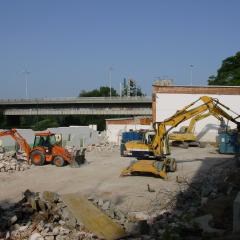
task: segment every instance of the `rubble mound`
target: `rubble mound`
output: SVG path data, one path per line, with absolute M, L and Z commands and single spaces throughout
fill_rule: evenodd
M 99 144 L 95 144 L 89 145 L 88 146 L 86 151 L 89 152 L 95 151 L 102 152 L 106 151 L 111 152 L 112 152 L 116 149 L 120 147 L 114 143 L 106 141 L 102 141 L 104 142 L 100 142 Z
M 30 165 L 28 165 L 27 161 L 23 159 L 19 160 L 15 158 L 15 154 L 16 155 L 14 151 L 8 151 L 10 152 L 6 152 L 0 153 L 0 172 L 5 172 L 12 173 L 16 171 L 24 171 L 30 168 Z
M 86 230 L 72 215 L 58 194 L 51 192 L 36 193 L 26 190 L 22 200 L 13 206 L 7 209 L 0 209 L 0 239 L 23 240 L 27 239 L 34 240 L 62 240 L 97 239 L 94 235 Z

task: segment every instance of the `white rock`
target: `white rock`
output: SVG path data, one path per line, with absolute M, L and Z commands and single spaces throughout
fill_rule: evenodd
M 44 238 L 38 233 L 33 233 L 29 238 L 29 240 L 44 240 Z
M 149 217 L 150 216 L 142 212 L 132 212 L 128 214 L 128 218 L 129 220 L 134 222 L 135 221 L 144 220 L 148 220 Z
M 20 231 L 24 231 L 29 227 L 27 226 L 20 226 L 18 230 Z

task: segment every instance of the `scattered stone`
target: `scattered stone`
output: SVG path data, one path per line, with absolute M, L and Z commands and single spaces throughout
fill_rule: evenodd
M 43 240 L 45 239 L 41 236 L 42 235 L 38 233 L 34 233 L 30 236 L 29 240 Z
M 103 206 L 104 202 L 103 203 L 103 199 L 99 199 L 98 202 L 98 204 L 100 207 Z
M 0 172 L 3 172 L 12 173 L 16 171 L 24 171 L 30 168 L 30 164 L 29 166 L 26 160 L 17 160 L 15 157 L 15 153 L 14 151 L 10 151 L 8 152 L 0 153 Z
M 54 240 L 54 236 L 47 236 L 43 239 L 48 240 Z
M 6 234 L 5 239 L 7 239 L 5 240 L 10 239 L 10 233 L 9 230 Z
M 9 225 L 13 225 L 17 220 L 18 219 L 16 215 L 14 215 L 14 216 L 10 218 L 9 223 Z
M 110 201 L 106 201 L 102 206 L 103 211 L 104 210 L 108 210 L 110 207 L 111 202 Z
M 24 231 L 29 227 L 27 225 L 23 226 L 20 226 L 18 230 L 20 231 Z
M 128 214 L 128 220 L 132 222 L 143 221 L 143 220 L 147 220 L 149 219 L 149 215 L 146 214 L 142 212 L 132 212 Z

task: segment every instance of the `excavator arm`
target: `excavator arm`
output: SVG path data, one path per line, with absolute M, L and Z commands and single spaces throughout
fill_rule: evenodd
M 9 136 L 13 138 L 19 145 L 22 150 L 26 153 L 27 157 L 28 163 L 30 163 L 30 153 L 31 149 L 28 143 L 27 142 L 20 134 L 16 129 L 11 129 L 13 130 L 8 130 L 0 132 L 0 137 L 3 136 Z
M 168 134 L 171 129 L 179 125 L 179 124 L 200 114 L 206 114 L 210 113 L 218 118 L 222 117 L 236 124 L 239 132 L 240 128 L 240 124 L 236 119 L 240 117 L 237 113 L 235 118 L 228 114 L 226 110 L 230 111 L 230 109 L 221 103 L 216 99 L 206 96 L 202 96 L 196 101 L 188 105 L 181 110 L 176 112 L 173 116 L 161 122 L 155 122 L 153 125 L 155 132 L 155 136 L 151 144 L 137 143 L 139 142 L 134 143 L 134 148 L 144 148 L 149 150 L 149 152 L 153 152 L 154 156 L 156 160 L 139 160 L 133 163 L 122 171 L 121 175 L 124 176 L 131 174 L 142 173 L 150 173 L 163 178 L 167 178 L 167 171 L 176 171 L 176 163 L 175 159 L 165 157 L 170 154 L 169 143 L 168 138 Z M 198 102 L 202 102 L 201 104 L 195 107 Z
M 192 118 L 189 125 L 186 130 L 186 133 L 193 133 L 197 122 L 206 118 L 210 116 L 214 116 L 215 117 L 220 121 L 221 121 L 224 119 L 218 115 L 214 113 L 208 112 L 209 113 L 201 114 L 197 115 L 196 117 Z
M 185 148 L 188 148 L 188 146 L 198 146 L 200 147 L 205 146 L 197 140 L 197 137 L 194 132 L 195 131 L 195 127 L 197 122 L 202 120 L 210 116 L 213 116 L 221 122 L 221 126 L 223 123 L 225 126 L 224 118 L 218 115 L 213 112 L 208 112 L 206 113 L 205 113 L 197 115 L 191 119 L 189 125 L 187 126 L 182 126 L 180 129 L 180 131 L 169 133 L 169 139 L 172 140 L 172 145 L 177 146 L 181 146 Z
M 219 117 L 221 116 L 234 123 L 237 124 L 238 129 L 240 129 L 240 123 L 235 119 L 239 118 L 239 114 L 235 118 L 228 114 L 224 109 L 229 110 L 231 109 L 222 104 L 216 99 L 206 96 L 202 96 L 196 101 L 183 108 L 182 110 L 178 111 L 172 116 L 162 122 L 156 122 L 153 126 L 155 130 L 156 134 L 152 143 L 152 147 L 154 155 L 158 158 L 162 158 L 165 156 L 170 154 L 169 148 L 168 137 L 168 132 L 173 128 L 177 126 L 184 121 L 203 113 L 208 112 L 214 115 Z M 202 104 L 196 107 L 192 108 L 199 101 L 203 102 Z

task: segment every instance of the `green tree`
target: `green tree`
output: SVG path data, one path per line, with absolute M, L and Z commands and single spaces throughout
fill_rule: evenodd
M 80 92 L 79 97 L 109 97 L 110 95 L 110 88 L 106 86 L 102 86 L 98 89 L 95 89 L 91 91 L 84 91 L 84 90 Z M 111 96 L 118 96 L 117 91 L 113 88 L 111 88 Z
M 240 84 L 240 52 L 237 52 L 236 55 L 229 57 L 224 60 L 223 61 L 221 66 L 218 70 L 217 72 L 217 76 L 211 75 L 208 80 L 208 84 L 211 85 L 218 85 L 235 86 L 239 86 Z
M 36 123 L 37 124 L 32 125 L 33 129 L 38 131 L 41 130 L 46 130 L 48 128 L 53 128 L 58 127 L 60 126 L 58 122 L 54 119 L 49 117 L 50 118 L 47 118 Z

